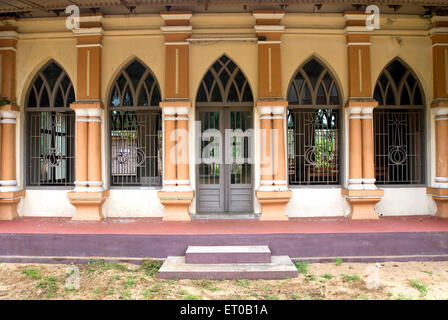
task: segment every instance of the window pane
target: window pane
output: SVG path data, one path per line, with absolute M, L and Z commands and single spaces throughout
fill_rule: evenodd
M 27 158 L 27 183 L 31 186 L 72 186 L 74 182 L 75 140 L 75 114 L 72 112 L 27 112 L 27 138 L 28 142 L 26 146 Z
M 110 135 L 111 147 L 111 184 L 115 186 L 160 186 L 162 182 L 162 167 L 161 124 L 161 112 L 157 111 L 110 111 L 111 127 Z
M 339 135 L 339 126 L 338 122 L 339 110 L 335 109 L 321 109 L 317 110 L 303 109 L 288 110 L 288 161 L 289 183 L 295 185 L 319 185 L 340 184 Z
M 423 133 L 422 110 L 405 110 L 379 109 L 374 111 L 375 153 L 375 176 L 377 184 L 423 184 L 424 180 Z

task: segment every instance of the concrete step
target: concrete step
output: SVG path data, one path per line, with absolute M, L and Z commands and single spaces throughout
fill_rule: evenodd
M 271 280 L 275 280 L 298 277 L 298 272 L 294 264 L 288 256 L 271 256 L 271 263 L 229 264 L 186 264 L 184 256 L 168 256 L 158 273 L 158 277 L 162 279 L 208 279 L 213 280 L 248 279 L 255 280 L 260 279 Z
M 271 263 L 271 252 L 268 246 L 189 246 L 185 254 L 185 263 L 190 264 L 209 264 L 232 263 Z

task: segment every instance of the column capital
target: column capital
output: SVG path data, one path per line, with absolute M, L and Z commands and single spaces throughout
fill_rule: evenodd
M 439 99 L 434 99 L 431 104 L 431 108 L 434 109 L 439 109 L 448 108 L 448 98 L 437 98 Z
M 441 42 L 446 42 L 446 37 L 445 39 L 438 37 L 433 37 L 433 35 L 445 34 L 446 36 L 448 33 L 448 16 L 433 16 L 431 19 L 432 27 L 429 31 L 430 35 L 432 36 L 433 40 L 437 41 L 442 40 Z
M 189 101 L 166 101 L 164 102 L 160 102 L 159 105 L 162 109 L 165 116 L 174 116 L 178 115 L 184 117 L 188 116 L 189 113 L 191 109 L 191 102 Z
M 373 99 L 368 98 L 366 99 L 349 99 L 346 103 L 345 108 L 357 107 L 362 108 L 373 108 L 378 106 L 379 105 L 377 101 Z
M 75 110 L 78 109 L 104 109 L 104 104 L 100 101 L 96 101 L 92 102 L 88 101 L 77 101 L 71 104 L 70 103 L 70 108 Z
M 372 13 L 367 13 L 363 11 L 345 11 L 344 14 L 344 18 L 346 22 L 345 33 L 346 35 L 351 34 L 366 34 L 370 33 L 374 30 L 373 29 L 367 27 L 367 19 L 371 14 Z
M 104 109 L 104 105 L 100 102 L 93 103 L 79 102 L 75 102 L 70 105 L 70 108 L 74 110 L 76 114 L 77 117 L 100 117 Z
M 192 11 L 179 11 L 175 10 L 177 11 L 164 11 L 160 12 L 160 14 L 161 18 L 165 21 L 166 25 L 173 25 L 188 24 L 192 16 Z
M 163 101 L 159 103 L 159 105 L 161 108 L 172 107 L 186 107 L 191 108 L 192 104 L 191 101 L 187 100 L 179 101 L 181 100 L 176 100 L 174 101 Z
M 432 102 L 431 107 L 432 111 L 434 112 L 435 120 L 448 120 L 448 99 L 437 99 Z
M 254 29 L 258 37 L 262 37 L 264 39 L 257 42 L 259 44 L 266 44 L 270 45 L 275 44 L 281 44 L 281 36 L 284 31 L 285 27 L 284 25 L 281 25 L 281 20 L 285 15 L 285 11 L 281 10 L 254 10 L 252 14 L 256 21 Z
M 17 117 L 21 109 L 17 106 L 12 105 L 8 104 L 9 105 L 0 106 L 0 123 L 4 123 L 15 124 L 16 122 Z
M 261 115 L 283 115 L 284 111 L 284 110 L 288 105 L 288 101 L 284 100 L 273 100 L 265 101 L 261 100 L 263 101 L 258 101 L 256 102 L 256 106 L 259 111 Z
M 188 45 L 189 43 L 184 40 L 191 35 L 192 30 L 192 26 L 190 26 L 190 20 L 192 16 L 192 11 L 163 11 L 159 13 L 161 17 L 164 21 L 165 25 L 160 28 L 162 33 L 165 37 L 166 42 L 165 44 L 181 45 L 182 44 Z
M 20 112 L 20 107 L 12 104 L 5 104 L 7 105 L 0 106 L 0 112 L 11 112 L 16 113 Z
M 103 13 L 96 13 L 94 14 L 82 14 L 79 18 L 79 28 L 72 29 L 75 36 L 78 37 L 78 45 L 85 44 L 92 44 L 101 42 L 104 31 L 102 26 L 103 18 Z M 88 43 L 82 43 L 86 40 L 88 40 Z

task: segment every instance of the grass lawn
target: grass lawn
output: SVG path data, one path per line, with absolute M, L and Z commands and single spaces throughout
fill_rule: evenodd
M 66 279 L 75 276 L 75 271 L 67 273 L 68 265 L 58 264 L 20 264 L 0 263 L 0 300 L 15 299 L 143 299 L 173 299 L 184 300 L 213 299 L 272 300 L 281 299 L 314 300 L 330 299 L 371 300 L 375 299 L 392 300 L 448 299 L 448 262 L 392 262 L 382 263 L 380 269 L 380 289 L 366 289 L 366 268 L 375 264 L 347 263 L 339 260 L 332 263 L 295 263 L 300 274 L 297 278 L 278 280 L 222 280 L 218 281 L 206 280 L 164 280 L 156 278 L 160 262 L 146 259 L 141 265 L 122 263 L 106 263 L 102 261 L 91 261 L 87 264 L 70 265 L 79 268 L 79 289 L 66 289 Z

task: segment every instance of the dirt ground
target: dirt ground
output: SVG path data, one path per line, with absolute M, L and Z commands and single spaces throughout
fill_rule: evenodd
M 154 261 L 146 260 L 141 266 L 124 263 L 105 263 L 101 261 L 92 261 L 87 264 L 72 265 L 79 269 L 79 289 L 66 289 L 67 278 L 74 279 L 78 272 L 66 273 L 69 265 L 57 264 L 20 264 L 0 263 L 0 300 L 73 299 L 91 299 L 95 300 L 108 299 L 177 299 L 181 300 L 212 299 L 250 299 L 262 300 L 269 299 L 329 300 L 350 299 L 389 300 L 448 299 L 448 262 L 393 262 L 381 263 L 379 268 L 380 288 L 367 290 L 365 281 L 367 277 L 366 268 L 375 264 L 335 262 L 310 264 L 298 263 L 299 277 L 282 280 L 223 280 L 219 281 L 203 280 L 159 280 L 156 273 L 160 263 Z

